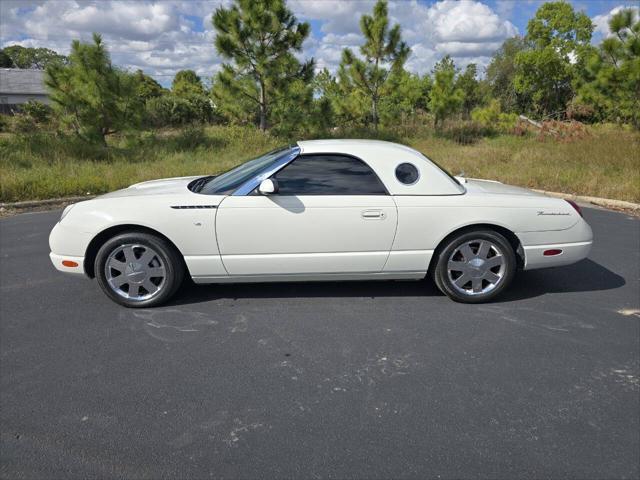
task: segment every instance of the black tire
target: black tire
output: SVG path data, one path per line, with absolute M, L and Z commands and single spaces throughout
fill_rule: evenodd
M 154 307 L 162 304 L 170 299 L 175 293 L 182 283 L 185 275 L 185 269 L 183 259 L 173 246 L 163 239 L 151 234 L 140 232 L 128 232 L 117 235 L 105 242 L 97 253 L 94 266 L 95 275 L 100 286 L 107 296 L 117 303 L 124 306 L 134 308 Z M 119 282 L 120 275 L 126 275 L 123 279 L 126 283 L 118 287 L 111 285 Z M 136 291 L 136 296 L 127 299 L 128 291 Z M 127 255 L 134 255 L 132 262 Z M 110 269 L 105 269 L 109 260 Z M 151 274 L 159 271 L 158 277 Z M 134 261 L 141 259 L 141 264 Z M 121 273 L 119 268 L 125 268 Z M 111 268 L 115 264 L 119 266 Z
M 456 302 L 467 303 L 481 303 L 490 301 L 502 293 L 510 284 L 515 276 L 516 268 L 516 257 L 512 246 L 504 236 L 492 230 L 476 230 L 463 233 L 448 240 L 439 251 L 436 260 L 436 265 L 432 276 L 437 287 L 446 295 Z M 470 259 L 466 258 L 462 250 L 470 252 Z M 450 272 L 449 263 L 450 259 L 455 266 Z M 488 247 L 487 254 L 483 254 Z

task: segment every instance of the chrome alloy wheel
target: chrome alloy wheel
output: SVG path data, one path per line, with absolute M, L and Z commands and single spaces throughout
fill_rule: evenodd
M 148 246 L 139 244 L 125 244 L 117 247 L 111 252 L 105 263 L 105 277 L 108 285 L 115 293 L 127 299 L 135 301 L 142 301 L 150 299 L 159 293 L 165 284 L 166 276 L 165 265 L 157 252 Z
M 465 242 L 457 247 L 450 256 L 447 266 L 447 272 L 452 285 L 460 293 L 471 296 L 485 294 L 496 288 L 503 280 L 506 270 L 506 261 L 500 247 L 491 241 L 478 239 Z

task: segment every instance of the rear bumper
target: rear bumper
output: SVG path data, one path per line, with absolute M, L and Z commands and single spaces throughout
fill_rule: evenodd
M 50 254 L 50 258 L 55 268 L 61 272 L 77 274 L 81 275 L 85 274 L 84 267 L 84 257 L 71 256 L 67 255 L 59 255 L 52 252 Z M 78 266 L 67 266 L 63 264 L 63 261 L 74 262 Z
M 592 247 L 592 241 L 581 242 L 528 246 L 524 246 L 525 260 L 524 270 L 528 270 L 540 268 L 562 266 L 575 263 L 587 257 Z M 549 250 L 561 250 L 560 254 L 548 256 L 544 256 L 544 252 Z

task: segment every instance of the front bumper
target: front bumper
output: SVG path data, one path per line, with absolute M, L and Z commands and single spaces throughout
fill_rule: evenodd
M 61 272 L 79 274 L 85 274 L 84 263 L 85 253 L 92 238 L 91 234 L 84 232 L 79 228 L 58 222 L 51 231 L 49 238 L 50 254 L 50 258 L 55 268 Z M 62 263 L 67 260 L 67 266 Z M 78 265 L 73 265 L 68 262 L 73 262 Z
M 61 272 L 77 274 L 81 275 L 85 274 L 84 267 L 84 257 L 71 256 L 67 255 L 59 255 L 52 252 L 50 254 L 50 258 L 55 268 Z M 76 266 L 72 266 L 73 265 L 68 262 L 72 262 L 76 264 Z M 63 262 L 67 262 L 67 264 L 66 266 Z

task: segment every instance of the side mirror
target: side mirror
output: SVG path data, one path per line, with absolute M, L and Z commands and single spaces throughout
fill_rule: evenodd
M 265 195 L 274 194 L 278 192 L 278 185 L 277 180 L 273 179 L 265 179 L 259 184 L 258 190 L 260 194 Z

